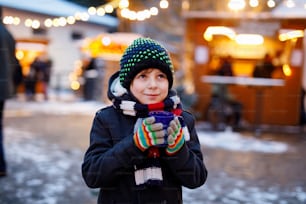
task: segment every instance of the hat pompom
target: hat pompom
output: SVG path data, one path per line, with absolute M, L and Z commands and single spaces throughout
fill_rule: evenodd
M 169 90 L 172 86 L 173 82 L 173 66 L 170 58 L 166 49 L 162 45 L 155 41 L 149 38 L 139 38 L 134 40 L 132 44 L 126 49 L 120 61 L 120 72 L 119 76 L 121 85 L 125 88 L 129 89 L 130 84 L 134 77 L 141 71 L 148 68 L 159 68 L 162 72 L 166 74 L 169 82 Z

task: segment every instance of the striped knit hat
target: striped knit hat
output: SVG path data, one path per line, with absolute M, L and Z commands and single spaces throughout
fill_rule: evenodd
M 141 71 L 148 68 L 156 68 L 160 70 L 165 73 L 169 82 L 169 89 L 171 89 L 173 82 L 173 66 L 170 58 L 166 50 L 162 45 L 155 41 L 149 38 L 139 38 L 134 40 L 132 44 L 126 49 L 120 61 L 120 72 L 119 76 L 121 85 L 125 88 L 129 90 L 131 82 L 136 75 Z

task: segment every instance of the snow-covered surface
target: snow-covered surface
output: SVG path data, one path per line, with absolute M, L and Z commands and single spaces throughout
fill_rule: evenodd
M 0 197 L 0 203 L 6 204 L 4 197 L 10 197 L 12 202 L 16 204 L 46 204 L 69 203 L 81 203 L 94 204 L 96 201 L 97 190 L 91 190 L 85 186 L 81 178 L 80 169 L 80 164 L 83 154 L 80 150 L 63 150 L 56 144 L 51 145 L 42 139 L 37 139 L 33 133 L 29 132 L 21 131 L 11 128 L 6 128 L 7 142 L 7 159 L 14 162 L 10 165 L 14 172 L 13 177 L 8 178 L 6 185 L 1 185 L 5 180 L 0 180 L 1 188 L 0 193 L 6 192 L 5 196 Z M 280 186 L 263 187 L 222 173 L 216 176 L 210 175 L 205 185 L 196 189 L 183 188 L 183 195 L 184 203 L 189 204 L 200 204 L 204 203 L 215 204 L 236 204 L 241 203 L 264 204 L 271 204 L 275 203 L 290 204 L 290 203 L 301 204 L 306 202 L 306 193 L 302 186 L 297 186 L 283 190 Z M 19 169 L 23 164 L 27 164 L 23 170 Z M 84 200 L 76 200 L 81 198 Z
M 282 142 L 270 141 L 261 140 L 254 137 L 246 137 L 241 134 L 241 133 L 229 131 L 219 132 L 205 132 L 201 131 L 198 133 L 199 139 L 201 144 L 211 147 L 217 148 L 221 148 L 234 151 L 242 151 L 246 152 L 253 151 L 267 153 L 279 153 L 286 152 L 288 149 L 288 145 Z
M 12 162 L 9 166 L 14 173 L 13 175 L 0 181 L 1 188 L 0 193 L 6 196 L 0 196 L 0 203 L 6 203 L 4 198 L 10 198 L 11 203 L 35 204 L 76 203 L 83 203 L 92 204 L 96 202 L 97 190 L 91 190 L 82 182 L 80 171 L 80 160 L 82 162 L 83 152 L 78 149 L 63 150 L 60 145 L 54 144 L 51 145 L 41 137 L 35 135 L 35 133 L 18 130 L 18 127 L 5 127 L 7 154 L 7 159 Z M 227 175 L 226 173 L 219 172 L 211 172 L 205 185 L 196 189 L 190 189 L 184 188 L 183 193 L 184 203 L 197 204 L 207 203 L 214 204 L 236 204 L 240 203 L 265 204 L 281 203 L 284 204 L 294 203 L 299 204 L 306 203 L 306 197 L 305 186 L 301 185 L 291 186 L 285 188 L 278 186 L 261 186 L 257 184 Z M 199 139 L 202 144 L 215 149 L 221 148 L 231 151 L 251 151 L 277 154 L 288 150 L 287 144 L 271 141 L 265 141 L 255 138 L 245 137 L 239 133 L 235 132 L 213 132 L 199 131 Z M 98 102 L 70 101 L 27 102 L 12 100 L 7 102 L 6 106 L 5 117 L 15 117 L 22 114 L 31 115 L 42 113 L 55 114 L 59 115 L 64 114 L 85 114 L 92 115 L 100 108 L 106 105 Z M 26 163 L 25 169 L 18 169 Z M 6 182 L 6 185 L 2 185 L 1 182 Z M 84 200 L 76 200 L 81 198 Z
M 13 203 L 18 204 L 46 204 L 69 203 L 85 203 L 92 198 L 89 190 L 81 179 L 80 164 L 82 160 L 83 154 L 80 150 L 76 149 L 67 150 L 65 151 L 55 144 L 50 145 L 50 143 L 36 137 L 35 133 L 23 131 L 13 128 L 5 128 L 6 141 L 5 145 L 6 149 L 6 160 L 9 161 L 8 170 L 10 175 L 6 178 L 0 180 L 0 203 L 5 204 Z M 81 196 L 81 200 L 77 200 Z

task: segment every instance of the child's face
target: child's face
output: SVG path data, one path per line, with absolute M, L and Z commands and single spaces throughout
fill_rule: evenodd
M 151 68 L 143 70 L 136 75 L 131 83 L 130 88 L 131 93 L 138 99 L 140 103 L 145 104 L 151 104 L 163 101 L 167 96 L 168 94 L 169 83 L 166 74 L 165 74 L 158 69 L 154 68 Z

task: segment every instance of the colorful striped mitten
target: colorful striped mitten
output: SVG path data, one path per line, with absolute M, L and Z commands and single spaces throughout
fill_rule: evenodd
M 150 147 L 153 146 L 164 144 L 165 140 L 165 130 L 164 132 L 162 123 L 155 123 L 155 119 L 154 116 L 150 116 L 152 117 L 145 118 L 142 123 L 140 127 L 138 128 L 133 137 L 135 145 L 142 151 L 144 151 Z
M 175 154 L 182 148 L 185 141 L 184 136 L 184 132 L 178 117 L 175 117 L 170 123 L 170 124 L 167 130 L 168 134 L 168 146 L 166 149 L 166 153 L 169 155 L 173 155 Z

